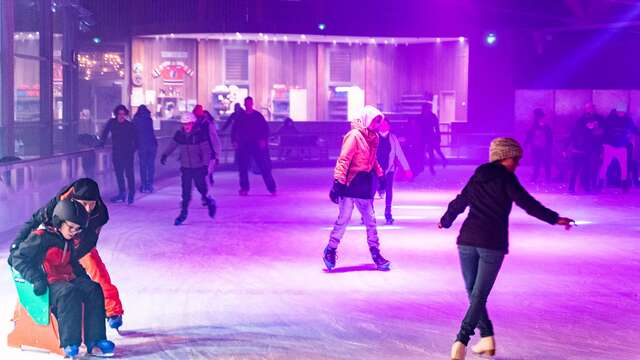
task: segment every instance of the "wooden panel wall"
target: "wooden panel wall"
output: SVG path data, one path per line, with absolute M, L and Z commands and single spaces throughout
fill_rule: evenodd
M 190 53 L 190 59 L 182 59 L 197 72 L 194 78 L 187 79 L 185 86 L 187 97 L 210 107 L 210 92 L 216 85 L 224 83 L 224 48 L 229 46 L 249 48 L 249 80 L 250 92 L 259 108 L 269 106 L 271 89 L 274 84 L 283 84 L 293 87 L 306 88 L 308 95 L 308 119 L 313 120 L 324 120 L 327 116 L 329 54 L 333 47 L 339 46 L 351 52 L 351 83 L 365 89 L 366 103 L 382 106 L 385 111 L 396 111 L 398 102 L 403 94 L 423 94 L 426 90 L 437 94 L 441 91 L 456 91 L 456 120 L 466 120 L 468 56 L 468 46 L 464 43 L 423 44 L 419 45 L 355 45 L 309 44 L 293 42 L 242 42 L 210 40 L 133 39 L 133 63 L 140 62 L 144 65 L 144 87 L 161 87 L 161 80 L 150 77 L 152 69 L 166 59 L 159 58 L 161 51 L 182 51 Z

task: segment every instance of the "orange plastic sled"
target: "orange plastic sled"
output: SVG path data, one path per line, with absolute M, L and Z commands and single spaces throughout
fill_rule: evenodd
M 58 324 L 54 315 L 50 314 L 50 320 L 48 325 L 38 325 L 31 317 L 25 308 L 18 302 L 15 309 L 12 321 L 14 322 L 14 330 L 8 336 L 8 346 L 25 350 L 31 349 L 35 349 L 47 351 L 51 353 L 59 354 L 64 356 L 64 352 L 60 347 L 60 342 L 58 330 Z

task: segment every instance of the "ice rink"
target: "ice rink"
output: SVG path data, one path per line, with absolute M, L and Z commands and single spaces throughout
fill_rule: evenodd
M 109 205 L 111 220 L 102 232 L 98 248 L 122 297 L 125 309 L 123 335 L 108 331 L 123 359 L 446 359 L 467 306 L 455 243 L 463 215 L 450 230 L 437 230 L 436 224 L 448 204 L 474 169 L 462 166 L 440 170 L 436 178 L 425 173 L 413 183 L 396 182 L 393 226 L 379 225 L 382 254 L 393 263 L 389 273 L 374 270 L 358 215 L 338 250 L 338 267 L 331 273 L 325 272 L 321 256 L 338 208 L 328 200 L 332 169 L 282 169 L 274 172 L 279 189 L 278 196 L 269 196 L 259 176 L 252 176 L 252 190 L 249 197 L 238 197 L 237 173 L 219 173 L 212 192 L 219 205 L 217 219 L 209 219 L 196 194 L 186 224 L 177 227 L 172 224 L 179 211 L 179 177 L 158 182 L 155 194 L 140 196 L 134 205 Z M 612 188 L 601 195 L 569 196 L 553 190 L 533 193 L 547 206 L 579 221 L 580 226 L 568 232 L 533 219 L 516 207 L 511 217 L 511 248 L 487 305 L 496 330 L 497 359 L 593 360 L 614 359 L 640 359 L 640 190 L 634 189 L 628 195 Z M 15 288 L 7 271 L 0 278 L 0 334 L 5 340 L 16 299 Z M 3 339 L 0 359 L 48 359 L 61 357 L 7 348 Z M 4 238 L 0 259 L 5 265 L 9 241 Z M 383 214 L 384 200 L 375 200 L 379 220 Z

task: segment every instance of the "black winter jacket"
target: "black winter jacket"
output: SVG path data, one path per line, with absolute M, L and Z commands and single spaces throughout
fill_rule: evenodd
M 137 149 L 137 140 L 136 129 L 132 122 L 126 120 L 120 124 L 117 119 L 113 118 L 108 121 L 103 130 L 100 140 L 104 144 L 111 133 L 112 141 L 112 151 L 115 156 L 133 156 L 133 155 Z
M 28 221 L 21 228 L 13 242 L 10 249 L 10 253 L 13 253 L 28 236 L 42 224 L 51 225 L 54 208 L 61 199 L 67 199 L 72 198 L 75 191 L 80 191 L 75 182 L 64 188 L 44 206 L 36 211 Z M 109 221 L 109 214 L 106 206 L 100 197 L 93 211 L 91 212 L 88 225 L 86 229 L 78 235 L 78 241 L 74 242 L 77 254 L 80 259 L 96 246 L 98 236 L 100 229 Z M 9 257 L 9 263 L 11 266 L 11 257 Z
M 480 165 L 460 194 L 449 204 L 448 209 L 441 220 L 442 226 L 446 228 L 450 227 L 458 215 L 464 212 L 467 206 L 470 206 L 469 214 L 462 226 L 457 242 L 459 244 L 508 252 L 508 219 L 514 202 L 529 214 L 552 225 L 556 223 L 558 219 L 557 213 L 545 207 L 530 195 L 522 186 L 515 175 L 498 162 Z
M 231 134 L 232 141 L 242 146 L 255 146 L 261 141 L 267 141 L 269 136 L 269 127 L 263 115 L 259 111 L 254 111 L 250 113 L 244 112 L 233 122 Z
M 153 126 L 153 121 L 151 115 L 149 111 L 141 108 L 136 114 L 133 119 L 133 124 L 135 128 L 136 132 L 137 140 L 137 145 L 140 150 L 154 150 L 157 148 L 158 144 L 154 131 Z

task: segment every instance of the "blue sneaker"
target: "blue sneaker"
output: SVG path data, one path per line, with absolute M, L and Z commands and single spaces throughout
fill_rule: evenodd
M 79 352 L 79 346 L 77 345 L 69 345 L 65 347 L 64 346 L 63 352 L 64 350 L 65 358 L 69 358 L 73 359 L 78 356 Z
M 117 315 L 108 318 L 108 322 L 109 326 L 113 329 L 117 329 L 122 326 L 123 322 L 122 317 L 121 315 Z
M 115 344 L 108 340 L 100 340 L 98 341 L 87 344 L 87 353 L 92 356 L 99 357 L 113 357 L 115 354 Z
M 331 248 L 328 246 L 324 249 L 323 260 L 328 270 L 331 271 L 336 265 L 336 249 Z

